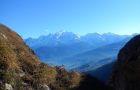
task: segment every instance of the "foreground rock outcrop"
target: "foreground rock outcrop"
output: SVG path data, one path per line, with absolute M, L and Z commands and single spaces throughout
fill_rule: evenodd
M 47 64 L 41 63 L 32 50 L 24 43 L 22 39 L 18 34 L 7 27 L 1 24 L 0 25 L 0 90 L 89 90 L 93 89 L 100 90 L 109 90 L 109 88 L 105 85 L 96 79 L 92 77 L 80 74 L 81 73 L 70 71 L 72 72 L 67 72 L 64 67 L 56 66 L 50 66 Z
M 115 66 L 112 74 L 111 77 L 109 84 L 116 90 L 140 90 L 140 35 L 138 35 L 136 36 L 129 41 L 120 51 L 118 55 L 118 59 Z

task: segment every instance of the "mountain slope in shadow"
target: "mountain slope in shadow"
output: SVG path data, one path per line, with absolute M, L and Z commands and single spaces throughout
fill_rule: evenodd
M 110 83 L 109 81 L 110 86 L 114 87 L 115 90 L 140 90 L 140 35 L 138 35 L 136 36 L 129 41 L 120 51 L 118 55 L 118 58 L 116 64 L 115 62 L 115 67 L 111 76 Z
M 106 64 L 94 70 L 88 71 L 86 73 L 91 75 L 106 83 L 108 80 L 112 72 L 113 68 L 115 62 L 111 62 L 111 63 Z

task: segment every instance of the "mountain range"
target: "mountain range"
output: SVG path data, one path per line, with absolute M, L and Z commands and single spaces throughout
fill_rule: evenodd
M 129 35 L 119 35 L 111 33 L 97 34 L 99 33 L 89 33 L 85 35 L 83 35 L 81 36 L 72 32 L 57 32 L 55 33 L 51 33 L 47 35 L 43 36 L 39 36 L 41 37 L 35 39 L 33 38 L 29 38 L 25 40 L 27 44 L 28 44 L 32 47 L 48 45 L 46 46 L 54 46 L 69 45 L 76 43 L 80 43 L 80 42 L 95 46 L 96 47 L 97 47 L 96 44 L 106 45 L 109 44 L 116 42 L 118 42 L 126 38 L 127 37 L 131 36 Z
M 106 33 L 102 34 L 94 33 L 90 33 L 81 36 L 76 34 L 72 32 L 57 32 L 55 33 L 51 33 L 45 36 L 39 36 L 41 37 L 34 39 L 35 38 L 31 38 L 25 39 L 26 44 L 30 46 L 35 52 L 38 57 L 44 62 L 46 62 L 53 65 L 63 65 L 69 70 L 74 69 L 78 69 L 78 70 L 83 72 L 84 71 L 91 70 L 88 68 L 92 67 L 92 69 L 96 69 L 97 68 L 101 66 L 110 62 L 114 61 L 115 57 L 116 57 L 119 50 L 133 35 L 119 35 L 112 33 Z M 105 60 L 107 59 L 105 58 L 113 58 L 112 60 L 110 59 Z M 104 63 L 99 63 L 102 62 Z M 93 65 L 90 64 L 92 63 Z M 88 67 L 85 67 L 86 66 Z M 94 65 L 94 68 L 93 67 Z

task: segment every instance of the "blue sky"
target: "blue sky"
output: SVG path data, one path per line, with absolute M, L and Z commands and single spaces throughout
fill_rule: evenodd
M 0 23 L 2 23 L 10 27 L 17 32 L 24 38 L 31 37 L 37 37 L 41 35 L 44 35 L 50 32 L 65 31 L 71 31 L 81 35 L 92 32 L 105 33 L 110 32 L 120 34 L 126 34 L 139 33 L 140 31 L 140 0 L 0 0 Z

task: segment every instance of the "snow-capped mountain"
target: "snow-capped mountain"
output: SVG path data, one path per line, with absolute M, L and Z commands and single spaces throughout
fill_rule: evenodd
M 79 63 L 78 64 L 78 66 L 82 65 L 85 63 L 92 62 L 93 60 L 95 61 L 98 59 L 95 57 L 98 57 L 102 59 L 109 57 L 114 57 L 113 52 L 116 56 L 120 48 L 121 48 L 122 44 L 121 45 L 120 42 L 126 43 L 126 38 L 129 38 L 133 35 L 119 35 L 111 33 L 97 34 L 99 33 L 91 33 L 81 36 L 78 35 L 72 32 L 57 32 L 55 33 L 51 33 L 45 36 L 40 36 L 40 37 L 35 39 L 31 38 L 26 39 L 25 41 L 27 45 L 28 45 L 33 49 L 40 59 L 46 62 L 57 65 L 63 64 L 68 66 L 66 67 L 73 66 L 74 68 L 73 63 L 75 64 Z M 103 50 L 98 50 L 98 48 L 103 48 Z M 88 51 L 92 51 L 93 49 L 93 53 Z M 120 44 L 117 44 L 116 46 L 116 43 L 118 43 Z M 108 50 L 109 52 L 109 53 L 107 52 Z M 102 56 L 105 55 L 104 57 Z M 74 66 L 77 67 L 76 65 Z M 107 51 L 106 49 L 107 47 Z M 98 60 L 100 60 L 99 58 Z M 99 55 L 101 56 L 98 56 Z
M 81 37 L 81 40 L 84 42 L 88 43 L 92 45 L 102 45 L 100 46 L 109 44 L 113 43 L 118 42 L 126 38 L 126 37 L 130 37 L 127 35 L 119 35 L 112 33 L 106 33 L 102 34 L 94 33 L 89 33 Z
M 76 34 L 72 32 L 58 32 L 54 33 L 51 33 L 45 36 L 41 36 L 38 38 L 37 39 L 29 38 L 25 40 L 28 45 L 32 47 L 36 46 L 35 47 L 39 46 L 38 47 L 46 45 L 47 46 L 55 46 L 64 45 L 68 45 L 81 42 L 81 43 L 85 43 L 90 45 L 93 46 L 97 46 L 97 44 L 102 45 L 100 46 L 110 44 L 116 42 L 118 42 L 126 38 L 126 37 L 130 37 L 127 35 L 119 35 L 111 33 L 97 34 L 99 33 L 89 33 L 85 35 L 81 36 Z
M 29 38 L 25 40 L 28 45 L 32 47 L 33 47 L 36 46 L 34 47 L 38 46 L 40 47 L 41 46 L 47 45 L 48 46 L 54 46 L 63 45 L 67 45 L 79 42 L 80 37 L 77 35 L 71 32 L 57 32 L 55 33 L 51 33 L 45 36 L 41 36 L 38 38 L 37 39 Z

